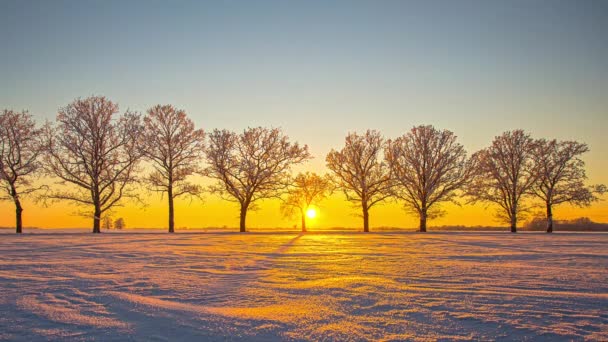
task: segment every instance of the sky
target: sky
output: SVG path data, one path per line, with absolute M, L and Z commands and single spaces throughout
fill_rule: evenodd
M 503 131 L 522 128 L 539 138 L 573 139 L 587 143 L 592 151 L 584 156 L 590 183 L 608 183 L 608 153 L 605 132 L 608 122 L 608 2 L 602 1 L 227 1 L 5 1 L 0 1 L 0 108 L 27 109 L 41 122 L 54 120 L 57 110 L 79 97 L 104 95 L 125 109 L 143 111 L 156 104 L 172 104 L 184 110 L 203 129 L 225 128 L 238 131 L 253 126 L 280 127 L 293 140 L 308 145 L 315 159 L 298 169 L 325 173 L 325 154 L 342 147 L 346 133 L 378 128 L 388 139 L 406 133 L 413 125 L 428 124 L 453 131 L 470 154 L 486 146 Z M 238 226 L 237 207 L 208 194 L 203 202 L 180 201 L 177 206 L 177 227 Z M 90 219 L 72 214 L 79 209 L 62 202 L 46 206 L 29 201 L 24 214 L 25 226 L 77 227 L 90 226 Z M 129 202 L 115 212 L 133 227 L 166 227 L 166 207 L 160 197 L 150 194 L 146 208 Z M 320 206 L 319 217 L 310 227 L 359 227 L 361 219 L 339 193 Z M 497 225 L 490 206 L 448 206 L 447 215 L 428 224 Z M 371 211 L 371 226 L 415 227 L 417 220 L 397 203 L 388 203 Z M 268 201 L 247 218 L 250 227 L 291 227 L 298 220 L 281 218 L 276 201 Z M 557 219 L 588 216 L 597 221 L 608 222 L 608 204 L 604 201 L 587 208 L 559 207 L 554 211 Z M 3 201 L 0 205 L 0 227 L 13 224 L 13 204 Z

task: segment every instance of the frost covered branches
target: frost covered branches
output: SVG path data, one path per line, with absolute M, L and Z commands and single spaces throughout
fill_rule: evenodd
M 22 217 L 23 207 L 21 198 L 37 190 L 41 187 L 34 185 L 34 181 L 40 173 L 40 158 L 42 147 L 41 139 L 42 135 L 42 130 L 36 127 L 36 123 L 28 112 L 24 111 L 19 113 L 11 110 L 4 110 L 0 115 L 0 184 L 1 190 L 0 199 L 12 200 L 15 206 L 16 233 L 22 233 Z
M 391 189 L 391 193 L 396 197 L 404 201 L 406 208 L 417 213 L 420 220 L 419 230 L 425 233 L 427 225 L 427 218 L 435 218 L 443 213 L 437 208 L 441 202 L 455 202 L 457 191 L 461 189 L 471 177 L 472 170 L 467 162 L 466 151 L 456 140 L 456 136 L 450 130 L 439 131 L 431 125 L 413 127 L 411 131 L 398 138 L 388 141 L 385 151 L 386 161 L 390 169 L 394 185 Z
M 136 167 L 141 156 L 141 151 L 139 147 L 142 128 L 139 115 L 128 111 L 116 118 L 119 106 L 103 97 L 91 97 L 83 99 L 78 99 L 60 110 L 57 116 L 55 127 L 46 127 L 45 165 L 49 174 L 59 179 L 60 187 L 54 189 L 48 194 L 49 198 L 57 200 L 67 200 L 80 205 L 91 207 L 94 233 L 100 233 L 100 218 L 104 212 L 119 204 L 124 197 L 136 197 L 134 186 L 136 182 Z
M 322 177 L 315 173 L 307 172 L 299 173 L 293 180 L 293 185 L 289 189 L 286 197 L 281 204 L 281 210 L 284 216 L 290 217 L 297 213 L 301 216 L 301 228 L 304 233 L 306 230 L 306 213 L 312 205 L 317 205 L 327 197 L 331 193 L 332 187 L 331 181 L 329 177 Z
M 203 187 L 187 180 L 189 176 L 201 171 L 199 166 L 204 154 L 205 135 L 203 129 L 195 129 L 194 123 L 187 116 L 185 111 L 177 109 L 170 105 L 158 105 L 149 109 L 147 114 L 144 118 L 144 143 L 141 147 L 142 154 L 152 165 L 153 171 L 144 179 L 151 190 L 167 194 L 169 213 L 169 219 L 168 228 L 169 232 L 174 232 L 174 199 L 181 196 L 200 196 Z
M 218 182 L 210 188 L 212 192 L 220 195 L 225 199 L 238 202 L 240 206 L 240 232 L 246 231 L 246 214 L 251 205 L 260 200 L 280 196 L 289 185 L 291 166 L 301 163 L 310 158 L 307 145 L 301 146 L 297 143 L 291 143 L 288 138 L 280 129 L 256 127 L 246 129 L 240 134 L 226 130 L 215 130 L 209 134 L 208 146 L 206 150 L 206 160 L 208 164 L 205 174 Z
M 521 130 L 507 131 L 494 139 L 491 146 L 475 153 L 472 157 L 475 175 L 468 189 L 468 193 L 471 197 L 473 202 L 487 202 L 497 204 L 502 210 L 497 214 L 500 218 L 510 223 L 511 232 L 516 232 L 518 216 L 530 208 L 523 205 L 523 200 L 536 183 L 538 176 L 535 172 L 535 167 L 532 153 L 535 143 L 528 133 Z
M 141 200 L 142 186 L 167 198 L 169 232 L 175 232 L 175 199 L 180 197 L 201 198 L 205 191 L 239 205 L 239 229 L 245 233 L 247 212 L 256 209 L 260 199 L 277 199 L 281 201 L 279 212 L 285 217 L 300 216 L 303 232 L 307 229 L 307 212 L 339 189 L 363 216 L 363 231 L 370 231 L 369 210 L 390 198 L 403 203 L 406 210 L 415 214 L 419 220 L 419 231 L 426 232 L 428 220 L 446 214 L 442 206 L 450 203 L 461 205 L 460 198 L 466 198 L 468 203 L 484 203 L 498 208 L 497 217 L 509 224 L 512 232 L 516 232 L 519 220 L 532 208 L 541 206 L 546 210 L 547 232 L 552 232 L 554 207 L 563 203 L 584 207 L 600 200 L 607 189 L 603 184 L 588 185 L 583 155 L 590 150 L 585 143 L 534 138 L 523 130 L 507 131 L 494 138 L 490 146 L 475 153 L 469 158 L 453 132 L 428 125 L 415 126 L 398 137 L 386 140 L 378 130 L 367 130 L 364 134 L 348 133 L 341 149 L 331 149 L 324 160 L 330 175 L 322 176 L 309 170 L 293 176 L 293 169 L 312 158 L 307 146 L 293 142 L 278 128 L 254 127 L 238 132 L 216 129 L 207 134 L 182 110 L 172 105 L 156 105 L 148 109 L 143 121 L 137 113 L 129 111 L 120 114 L 118 105 L 100 95 L 74 101 L 58 111 L 55 122 L 38 128 L 29 112 L 0 111 L 0 198 L 14 202 L 16 213 L 16 232 L 22 232 L 23 197 L 44 187 L 43 198 L 53 201 L 64 200 L 84 208 L 86 217 L 92 217 L 93 233 L 99 233 L 102 218 L 106 227 L 111 226 L 110 214 L 127 199 Z M 49 187 L 49 178 L 56 182 Z M 212 180 L 210 185 L 203 178 Z
M 543 202 L 546 210 L 547 232 L 553 232 L 553 206 L 564 203 L 568 203 L 579 206 L 588 206 L 593 202 L 599 200 L 598 195 L 607 191 L 605 185 L 597 185 L 589 186 L 585 185 L 586 175 L 584 162 L 580 157 L 589 150 L 588 145 L 574 141 L 562 141 L 541 139 L 536 141 L 534 148 L 532 152 L 535 162 L 534 171 L 537 177 L 537 182 L 528 192 Z
M 369 130 L 363 135 L 352 133 L 345 138 L 345 146 L 339 151 L 332 149 L 326 157 L 326 165 L 334 174 L 334 182 L 337 188 L 341 189 L 348 200 L 361 206 L 363 217 L 363 228 L 365 232 L 369 232 L 369 210 L 376 204 L 384 200 L 390 196 L 391 178 L 389 174 L 389 169 L 384 161 L 380 158 L 384 144 L 384 140 L 379 131 Z

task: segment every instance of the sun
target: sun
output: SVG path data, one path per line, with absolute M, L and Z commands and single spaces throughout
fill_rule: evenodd
M 311 219 L 314 219 L 316 217 L 317 213 L 315 209 L 313 208 L 309 208 L 306 212 L 306 216 Z

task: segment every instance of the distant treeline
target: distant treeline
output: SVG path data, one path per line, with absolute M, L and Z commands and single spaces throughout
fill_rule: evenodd
M 561 231 L 608 231 L 608 223 L 600 223 L 594 222 L 587 217 L 580 217 L 580 218 L 569 220 L 555 220 L 554 223 L 555 228 Z M 546 228 L 545 223 L 546 223 L 545 219 L 541 217 L 537 217 L 527 222 L 528 223 L 524 226 L 524 230 L 535 231 L 541 231 Z
M 608 232 L 608 223 L 601 223 L 593 222 L 589 217 L 581 217 L 570 220 L 554 220 L 554 229 L 561 231 L 578 231 L 601 232 Z M 475 226 L 455 225 L 444 225 L 440 226 L 432 226 L 432 231 L 504 231 L 506 227 L 494 226 L 485 226 L 479 225 Z M 523 231 L 546 231 L 546 218 L 542 217 L 536 217 L 527 221 L 520 229 Z M 416 228 L 382 227 L 377 227 L 376 230 L 387 231 L 416 230 Z M 344 229 L 339 227 L 332 228 L 332 230 L 339 230 Z
M 606 191 L 605 185 L 586 185 L 585 164 L 581 158 L 590 148 L 584 143 L 532 137 L 523 130 L 508 131 L 496 136 L 489 146 L 469 156 L 453 132 L 428 125 L 414 126 L 398 137 L 387 139 L 377 130 L 348 134 L 341 149 L 332 149 L 325 157 L 328 174 L 322 175 L 312 172 L 293 174 L 291 168 L 312 158 L 307 146 L 292 141 L 278 128 L 255 127 L 236 132 L 223 129 L 204 130 L 196 127 L 185 111 L 170 105 L 157 105 L 147 109 L 145 116 L 131 110 L 120 114 L 118 105 L 100 95 L 77 100 L 58 110 L 55 122 L 39 126 L 27 111 L 4 110 L 0 115 L 0 187 L 0 198 L 12 201 L 15 206 L 16 233 L 22 232 L 23 197 L 31 195 L 47 204 L 56 201 L 68 201 L 83 207 L 86 216 L 92 219 L 93 233 L 100 233 L 102 227 L 124 227 L 124 221 L 110 219 L 111 210 L 127 200 L 144 202 L 140 189 L 144 188 L 162 195 L 167 201 L 169 233 L 175 230 L 174 199 L 180 197 L 199 198 L 208 192 L 239 205 L 239 230 L 245 233 L 247 212 L 256 208 L 260 200 L 280 198 L 282 215 L 300 217 L 302 231 L 306 231 L 306 217 L 310 209 L 334 192 L 340 192 L 361 211 L 363 231 L 369 231 L 370 208 L 389 200 L 400 201 L 405 209 L 419 218 L 419 231 L 426 232 L 428 220 L 444 215 L 441 205 L 448 202 L 459 204 L 482 203 L 494 205 L 500 220 L 509 224 L 511 232 L 516 232 L 519 220 L 534 207 L 542 207 L 546 213 L 543 219 L 547 232 L 554 231 L 553 209 L 564 203 L 585 207 L 598 200 Z M 215 183 L 207 188 L 192 181 L 194 175 L 210 178 Z
M 554 229 L 561 231 L 602 232 L 608 232 L 608 223 L 600 223 L 594 222 L 587 217 L 582 217 L 570 220 L 554 220 Z M 445 225 L 441 226 L 432 226 L 432 231 L 476 231 L 480 232 L 487 231 L 504 231 L 506 227 L 492 226 L 486 226 Z M 546 219 L 542 217 L 537 217 L 526 222 L 519 230 L 526 231 L 546 231 Z M 377 231 L 417 231 L 419 228 L 411 228 L 382 226 L 374 228 Z M 233 229 L 225 226 L 221 228 L 216 227 L 194 228 L 189 228 L 185 227 L 179 228 L 185 231 L 194 230 L 211 231 Z M 352 230 L 344 227 L 332 227 L 320 229 L 322 231 L 332 231 L 339 232 Z M 267 228 L 259 229 L 262 231 L 271 231 L 280 232 L 291 229 L 278 227 L 273 229 Z M 123 229 L 120 223 L 111 227 L 104 226 L 104 229 Z M 15 227 L 0 227 L 0 230 L 11 230 Z M 27 227 L 27 229 L 42 229 L 38 227 Z M 151 228 L 135 228 L 135 230 L 140 229 L 151 230 Z

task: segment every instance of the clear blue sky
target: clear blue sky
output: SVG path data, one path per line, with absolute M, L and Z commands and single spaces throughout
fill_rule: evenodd
M 226 1 L 222 2 L 150 1 L 5 1 L 0 2 L 0 105 L 28 109 L 39 116 L 52 118 L 57 108 L 80 96 L 103 94 L 132 109 L 142 110 L 153 104 L 169 102 L 188 109 L 202 126 L 238 128 L 250 125 L 279 125 L 306 138 L 321 132 L 341 135 L 345 130 L 376 127 L 395 135 L 416 123 L 428 122 L 469 133 L 470 124 L 487 126 L 493 136 L 498 128 L 520 127 L 540 130 L 544 121 L 550 118 L 571 128 L 570 122 L 598 120 L 605 125 L 608 91 L 608 1 Z M 324 127 L 300 133 L 305 126 L 322 122 Z M 600 125 L 580 123 L 592 130 Z
M 592 151 L 587 158 L 592 182 L 607 182 L 608 154 L 605 133 L 608 122 L 608 1 L 291 1 L 0 1 L 0 108 L 28 109 L 41 119 L 53 119 L 58 108 L 77 98 L 96 94 L 105 95 L 126 108 L 142 111 L 156 103 L 170 103 L 184 109 L 205 129 L 220 128 L 239 129 L 249 126 L 280 126 L 297 141 L 309 144 L 316 157 L 312 165 L 323 167 L 325 154 L 333 147 L 339 147 L 348 131 L 377 128 L 390 137 L 402 134 L 413 125 L 428 123 L 455 131 L 470 152 L 488 145 L 493 137 L 508 129 L 523 128 L 539 136 L 581 140 L 590 144 Z

